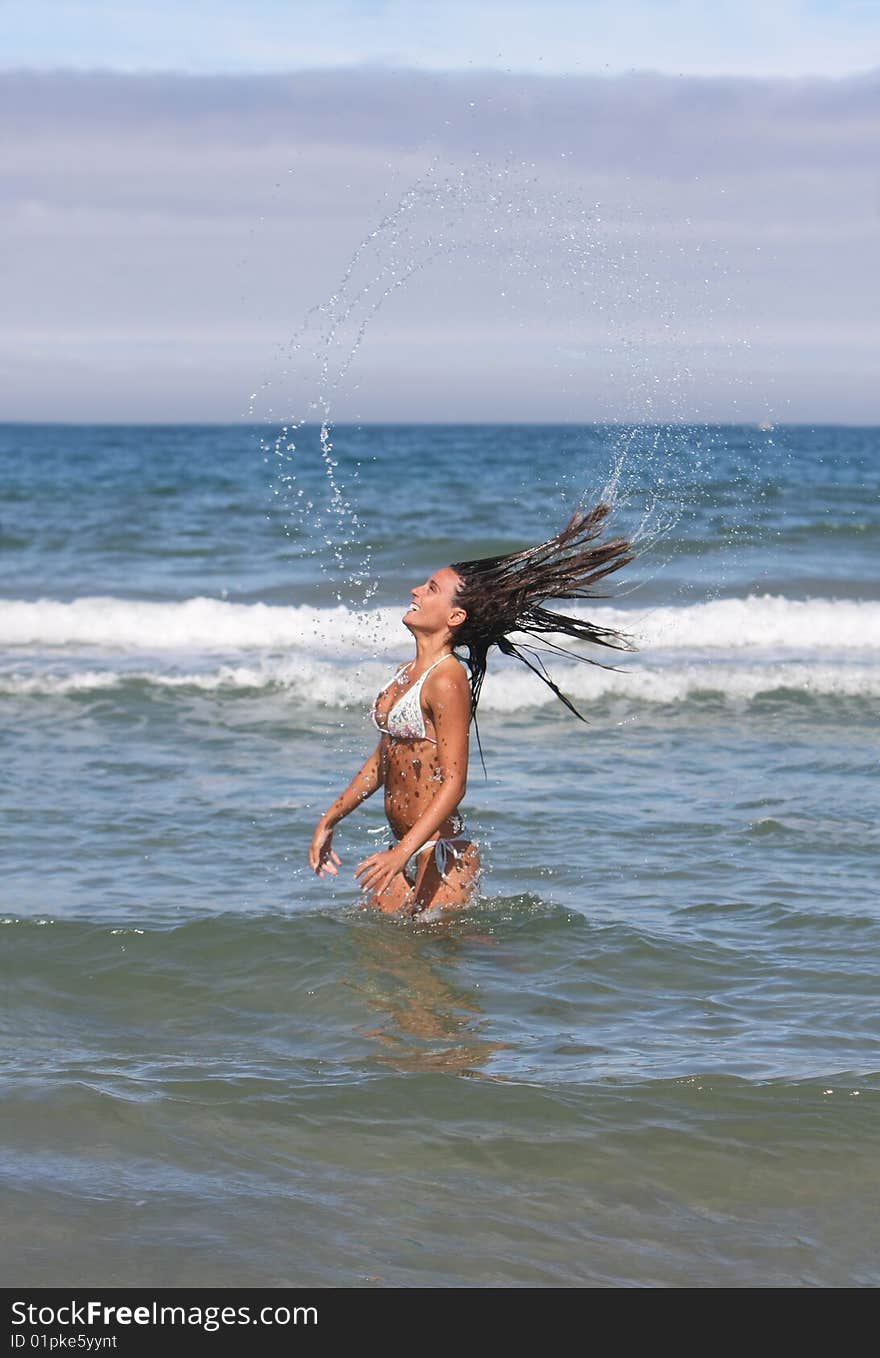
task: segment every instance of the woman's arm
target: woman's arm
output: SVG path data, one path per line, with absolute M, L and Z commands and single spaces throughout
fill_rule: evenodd
M 466 792 L 468 755 L 468 732 L 470 717 L 470 691 L 464 672 L 429 676 L 424 688 L 425 703 L 433 719 L 437 743 L 437 756 L 442 779 L 439 791 L 408 832 L 390 849 L 370 856 L 359 865 L 355 872 L 356 877 L 365 869 L 365 874 L 360 883 L 362 890 L 383 891 L 395 874 L 401 871 L 411 854 L 429 840 L 439 827 L 458 807 Z
M 340 821 L 377 790 L 383 783 L 381 754 L 382 744 L 381 738 L 375 749 L 355 775 L 346 789 L 325 812 L 321 818 L 331 829 Z
M 357 772 L 346 789 L 321 816 L 314 832 L 308 855 L 309 865 L 320 877 L 326 872 L 335 876 L 341 861 L 331 847 L 333 829 L 336 824 L 376 791 L 383 784 L 382 763 L 382 743 L 381 739 L 374 751 Z

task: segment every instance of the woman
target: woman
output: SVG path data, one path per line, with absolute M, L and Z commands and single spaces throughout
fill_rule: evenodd
M 576 511 L 562 532 L 546 542 L 520 552 L 445 566 L 411 591 L 412 603 L 402 621 L 415 639 L 416 656 L 399 670 L 373 703 L 372 716 L 381 740 L 348 787 L 319 820 L 309 850 L 309 864 L 318 875 L 336 874 L 341 861 L 332 848 L 332 831 L 338 822 L 380 787 L 385 788 L 385 812 L 396 843 L 365 858 L 354 871 L 363 892 L 371 893 L 368 903 L 389 914 L 404 910 L 416 916 L 466 904 L 476 886 L 480 867 L 477 845 L 468 837 L 458 809 L 466 789 L 469 726 L 476 712 L 490 648 L 494 645 L 528 665 L 577 717 L 581 717 L 549 677 L 539 659 L 537 667 L 522 653 L 535 647 L 510 643 L 509 633 L 564 634 L 616 649 L 633 649 L 622 634 L 544 608 L 544 600 L 596 597 L 590 587 L 631 560 L 630 543 L 622 538 L 598 542 L 610 507 L 601 503 L 589 512 Z M 453 651 L 464 648 L 468 676 Z M 551 641 L 553 651 L 574 655 Z

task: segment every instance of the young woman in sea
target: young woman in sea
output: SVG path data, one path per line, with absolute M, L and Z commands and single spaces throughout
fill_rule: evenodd
M 546 600 L 596 598 L 591 586 L 632 559 L 629 541 L 623 538 L 600 541 L 609 506 L 601 503 L 589 511 L 575 511 L 565 528 L 550 540 L 516 553 L 445 565 L 411 591 L 412 603 L 402 620 L 415 642 L 415 657 L 400 668 L 374 701 L 371 717 L 381 735 L 377 747 L 316 825 L 309 851 L 309 865 L 319 876 L 336 875 L 341 862 L 331 844 L 335 825 L 377 790 L 384 786 L 386 815 L 395 843 L 359 862 L 354 874 L 370 904 L 387 913 L 405 912 L 422 919 L 466 904 L 476 889 L 480 867 L 478 847 L 468 834 L 459 807 L 466 790 L 470 725 L 475 717 L 491 646 L 526 663 L 576 716 L 581 716 L 545 671 L 541 658 L 535 666 L 523 652 L 539 653 L 532 645 L 510 642 L 510 634 L 563 634 L 607 647 L 632 649 L 624 635 L 543 607 Z M 575 655 L 551 640 L 550 649 L 571 656 Z M 463 649 L 467 674 L 454 650 Z

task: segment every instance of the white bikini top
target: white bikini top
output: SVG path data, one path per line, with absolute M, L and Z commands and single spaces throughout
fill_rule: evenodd
M 390 685 L 386 685 L 374 701 L 370 713 L 374 726 L 381 732 L 397 739 L 426 739 L 436 744 L 435 738 L 426 736 L 424 718 L 421 707 L 420 695 L 424 680 L 431 671 L 444 660 L 451 657 L 451 653 L 441 657 L 425 670 L 421 676 L 387 713 L 387 727 L 380 726 L 377 717 L 377 708 L 378 700 Z M 408 666 L 402 664 L 395 674 L 396 679 Z

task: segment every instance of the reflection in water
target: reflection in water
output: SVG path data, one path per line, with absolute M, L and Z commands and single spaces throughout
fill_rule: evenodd
M 439 1070 L 459 1074 L 482 1073 L 481 1068 L 492 1054 L 512 1044 L 481 1038 L 480 1033 L 486 1022 L 471 983 L 466 987 L 456 982 L 455 969 L 480 949 L 495 942 L 489 936 L 469 932 L 463 919 L 426 927 L 396 924 L 371 912 L 354 926 L 356 966 L 348 983 L 382 1019 L 377 1025 L 359 1029 L 363 1036 L 374 1039 L 381 1047 L 377 1060 L 407 1073 Z

